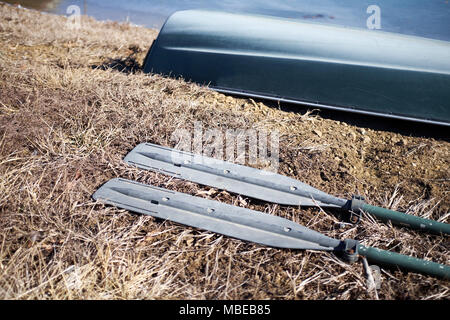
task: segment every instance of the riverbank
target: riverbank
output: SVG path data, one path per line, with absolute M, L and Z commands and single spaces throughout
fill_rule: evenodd
M 449 223 L 450 143 L 438 137 L 422 137 L 413 133 L 402 133 L 322 117 L 316 112 L 289 110 L 249 99 L 239 99 L 217 93 L 191 83 L 141 72 L 142 61 L 158 31 L 112 22 L 99 22 L 83 16 L 78 30 L 65 17 L 31 11 L 0 4 L 0 161 L 0 283 L 0 299 L 366 299 L 374 299 L 374 292 L 368 292 L 362 263 L 345 264 L 329 253 L 273 249 L 253 244 L 96 204 L 90 197 L 95 190 L 110 178 L 121 177 L 259 210 L 286 217 L 332 237 L 341 238 L 356 238 L 364 244 L 443 263 L 449 263 L 449 246 L 444 237 L 426 235 L 376 222 L 366 215 L 358 225 L 348 224 L 338 227 L 339 217 L 321 210 L 279 207 L 132 168 L 122 162 L 124 155 L 140 142 L 150 142 L 173 147 L 172 134 L 178 128 L 192 129 L 199 120 L 205 129 L 216 128 L 220 130 L 257 128 L 280 133 L 280 173 L 291 176 L 337 196 L 348 197 L 355 193 L 364 195 L 372 203 Z M 381 289 L 377 292 L 381 299 L 449 299 L 449 282 L 411 273 L 383 269 Z

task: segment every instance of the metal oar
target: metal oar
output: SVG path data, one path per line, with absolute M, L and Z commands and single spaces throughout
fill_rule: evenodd
M 390 221 L 395 224 L 438 234 L 450 234 L 450 225 L 448 224 L 370 205 L 364 202 L 362 197 L 354 196 L 351 200 L 347 200 L 335 197 L 299 181 L 282 175 L 195 154 L 148 143 L 143 143 L 134 148 L 125 158 L 126 162 L 141 168 L 158 172 L 197 183 L 232 192 L 257 199 L 284 205 L 334 207 L 352 211 L 357 213 L 361 210 L 371 214 L 383 221 Z
M 252 210 L 222 203 L 131 181 L 123 179 L 112 179 L 97 190 L 93 196 L 95 200 L 135 212 L 173 221 L 178 223 L 269 246 L 281 248 L 333 251 L 351 262 L 355 261 L 359 255 L 380 264 L 443 278 L 450 278 L 450 267 L 448 266 L 362 245 L 357 240 L 339 240 L 331 238 L 286 219 Z

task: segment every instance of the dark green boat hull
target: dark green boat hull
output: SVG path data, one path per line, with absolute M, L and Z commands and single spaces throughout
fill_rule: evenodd
M 450 43 L 442 41 L 376 31 L 298 22 L 293 20 L 253 15 L 245 15 L 210 11 L 191 10 L 177 12 L 168 18 L 147 56 L 143 71 L 179 77 L 202 84 L 207 84 L 213 89 L 223 92 L 304 104 L 320 107 L 425 122 L 450 126 Z

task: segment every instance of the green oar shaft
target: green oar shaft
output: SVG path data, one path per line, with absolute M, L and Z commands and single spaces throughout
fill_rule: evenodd
M 404 255 L 380 249 L 358 245 L 358 251 L 359 255 L 364 256 L 370 261 L 381 265 L 390 266 L 395 266 L 401 269 L 433 276 L 446 279 L 450 279 L 450 268 L 449 266 Z
M 432 220 L 387 209 L 367 204 L 363 204 L 361 209 L 366 212 L 373 215 L 381 220 L 386 221 L 390 221 L 394 224 L 400 225 L 433 233 L 440 234 L 450 234 L 450 224 L 439 222 Z

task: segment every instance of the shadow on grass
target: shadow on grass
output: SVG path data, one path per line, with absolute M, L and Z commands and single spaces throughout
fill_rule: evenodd
M 94 69 L 98 69 L 102 70 L 113 69 L 123 73 L 130 74 L 135 73 L 139 71 L 142 71 L 142 66 L 137 62 L 136 58 L 131 55 L 123 59 L 118 58 L 114 59 L 111 58 L 99 65 L 92 65 L 91 67 Z
M 344 122 L 349 125 L 353 125 L 358 127 L 369 128 L 374 130 L 387 131 L 407 136 L 428 138 L 432 138 L 440 140 L 449 141 L 450 133 L 449 128 L 445 126 L 405 120 L 366 115 L 342 111 L 337 111 L 321 109 L 318 113 L 322 118 Z M 291 105 L 285 105 L 283 109 L 297 109 L 297 113 L 299 111 L 301 106 Z
M 91 65 L 91 68 L 103 70 L 112 69 L 126 74 L 130 74 L 138 72 L 143 70 L 143 66 L 137 61 L 137 54 L 141 53 L 137 46 L 131 46 L 129 49 L 132 53 L 125 58 L 110 58 L 103 63 L 99 65 Z
M 279 109 L 286 112 L 305 113 L 309 110 L 314 110 L 313 114 L 318 114 L 321 118 L 344 122 L 350 125 L 377 130 L 387 131 L 400 134 L 407 136 L 431 138 L 447 141 L 450 141 L 450 132 L 449 127 L 425 123 L 367 115 L 342 111 L 323 109 L 306 105 L 282 102 L 278 103 L 274 101 L 263 99 L 251 98 L 258 102 L 262 102 L 270 107 Z M 242 98 L 242 96 L 232 95 L 233 96 Z

